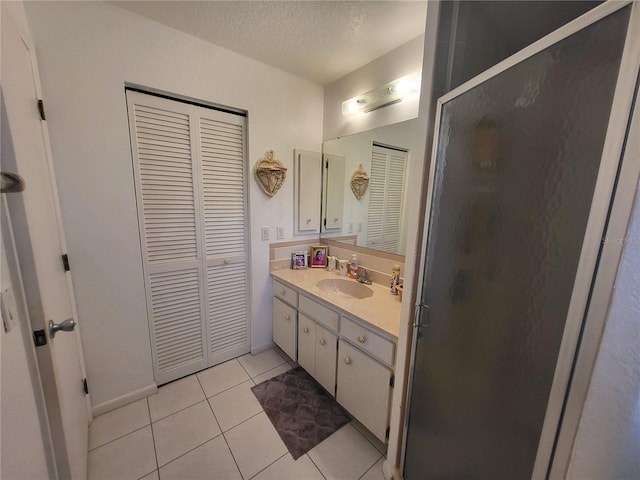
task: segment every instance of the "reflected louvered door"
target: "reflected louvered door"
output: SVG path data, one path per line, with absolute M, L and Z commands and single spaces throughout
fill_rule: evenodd
M 231 358 L 249 350 L 247 291 L 246 245 L 244 231 L 244 148 L 227 163 L 211 153 L 210 148 L 219 132 L 207 132 L 206 108 L 128 90 L 127 95 L 140 233 L 155 379 L 159 385 Z M 228 116 L 239 125 L 242 145 L 244 118 L 212 110 L 213 115 Z M 244 283 L 240 292 L 226 292 L 230 284 L 237 285 L 239 276 Z M 244 349 L 227 347 L 230 343 L 237 345 L 242 333 Z M 216 257 L 216 245 L 228 248 L 220 251 Z M 232 186 L 226 176 L 236 180 Z M 231 328 L 233 321 L 242 325 Z M 238 234 L 238 224 L 243 232 Z
M 244 157 L 244 118 L 215 111 L 209 111 L 199 118 L 199 127 L 201 155 L 204 243 L 206 269 L 208 334 L 209 354 L 213 365 L 248 352 L 250 347 L 249 333 L 247 241 L 245 225 L 246 211 Z
M 404 202 L 404 184 L 407 156 L 407 152 L 373 145 L 370 177 L 367 228 L 367 246 L 376 249 L 394 253 L 398 253 L 399 248 L 403 206 Z

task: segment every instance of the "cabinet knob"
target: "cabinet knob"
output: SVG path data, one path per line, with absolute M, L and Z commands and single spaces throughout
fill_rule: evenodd
M 323 338 L 322 339 L 321 338 L 319 342 L 321 345 L 325 345 L 326 344 L 326 340 Z
M 337 223 L 339 219 L 339 217 L 334 217 L 334 223 Z
M 366 339 L 364 336 L 360 336 L 359 335 L 358 340 L 360 343 L 365 343 Z
M 309 329 L 308 327 L 304 327 L 304 331 L 305 333 L 309 333 Z
M 285 317 L 286 321 L 290 321 L 291 320 L 291 316 L 289 315 L 288 315 Z
M 280 291 L 280 293 L 283 297 L 286 293 L 286 292 L 284 289 Z
M 351 365 L 352 362 L 350 358 L 348 357 L 347 356 L 344 360 L 344 363 L 347 365 Z
M 311 221 L 311 218 L 307 218 L 306 221 L 308 223 L 312 222 Z

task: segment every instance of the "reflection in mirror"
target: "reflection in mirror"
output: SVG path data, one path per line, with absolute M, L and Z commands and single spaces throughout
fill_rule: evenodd
M 407 224 L 405 215 L 407 172 L 412 161 L 412 155 L 416 150 L 416 119 L 406 121 L 327 141 L 322 146 L 325 161 L 323 195 L 323 224 L 321 237 L 382 251 L 405 255 Z M 350 185 L 353 173 L 357 171 L 360 165 L 369 177 L 369 184 L 363 196 L 357 199 Z M 344 164 L 341 174 L 331 172 L 331 164 L 337 159 Z M 341 192 L 343 200 L 341 211 L 336 200 Z M 329 159 L 329 172 L 325 169 Z

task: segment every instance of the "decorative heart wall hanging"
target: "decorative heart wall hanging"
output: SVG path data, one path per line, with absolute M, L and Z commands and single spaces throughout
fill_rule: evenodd
M 272 196 L 278 191 L 283 184 L 286 178 L 286 173 L 287 169 L 281 162 L 274 158 L 274 151 L 270 149 L 267 153 L 267 158 L 260 159 L 256 164 L 254 173 L 258 183 L 267 195 Z
M 360 164 L 357 171 L 356 169 L 351 178 L 350 185 L 353 192 L 355 196 L 358 200 L 364 195 L 368 187 L 369 181 L 369 177 L 364 170 L 362 164 Z

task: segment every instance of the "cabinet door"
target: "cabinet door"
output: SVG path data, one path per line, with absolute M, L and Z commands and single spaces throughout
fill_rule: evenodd
M 300 312 L 299 317 L 298 342 L 298 362 L 310 375 L 315 377 L 316 368 L 315 355 L 315 324 L 316 323 Z
M 296 310 L 292 307 L 286 304 L 280 300 L 274 297 L 272 309 L 273 333 L 273 340 L 291 359 L 296 360 Z
M 337 336 L 321 326 L 316 324 L 315 343 L 315 379 L 333 396 L 335 396 L 336 374 L 337 337 Z
M 337 400 L 360 422 L 382 441 L 386 442 L 386 431 L 388 420 L 390 389 L 390 371 L 385 367 L 350 345 L 341 339 L 339 346 L 337 382 Z

